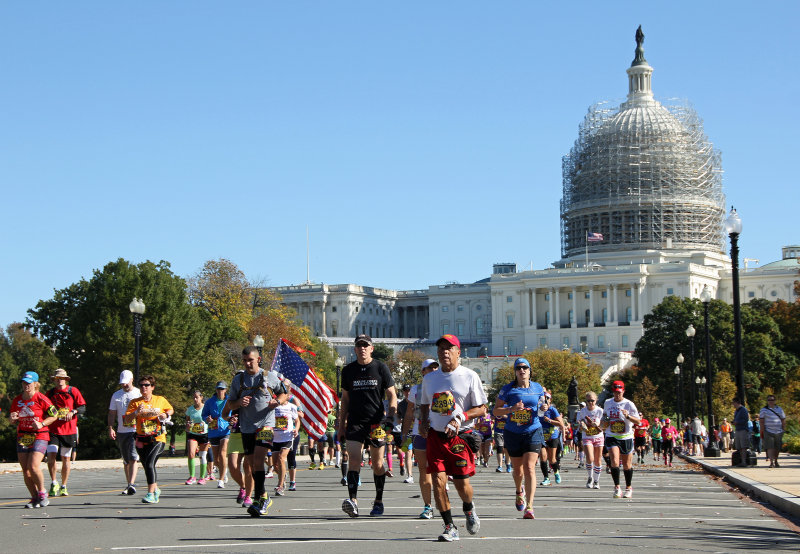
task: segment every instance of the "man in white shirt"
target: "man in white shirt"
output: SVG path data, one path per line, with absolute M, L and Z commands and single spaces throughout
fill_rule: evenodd
M 135 426 L 126 424 L 123 419 L 130 401 L 141 396 L 140 390 L 133 385 L 134 374 L 128 370 L 123 370 L 120 375 L 119 383 L 122 387 L 112 395 L 107 416 L 108 430 L 110 439 L 116 441 L 122 456 L 127 483 L 127 487 L 123 490 L 122 495 L 132 495 L 136 493 L 135 483 L 138 457 L 135 446 Z
M 770 461 L 770 468 L 776 468 L 780 467 L 778 463 L 778 456 L 782 446 L 782 437 L 785 430 L 786 420 L 784 411 L 776 405 L 776 399 L 774 395 L 767 396 L 767 406 L 761 409 L 759 415 L 759 420 L 761 432 L 767 457 Z

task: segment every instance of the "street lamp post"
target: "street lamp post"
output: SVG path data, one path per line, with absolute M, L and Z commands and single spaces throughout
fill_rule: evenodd
M 686 330 L 686 334 L 690 341 L 690 383 L 695 380 L 695 361 L 694 342 L 694 338 L 696 331 L 691 323 Z M 697 415 L 695 390 L 692 386 L 691 395 L 691 407 L 690 414 L 693 419 Z
M 683 376 L 681 371 L 678 371 L 679 381 L 678 403 L 679 407 L 679 421 L 682 425 L 682 416 L 684 415 L 683 396 L 684 391 L 683 384 Z M 676 359 L 678 365 L 675 367 L 680 370 L 685 359 L 681 352 L 679 353 Z
M 143 314 L 145 313 L 146 306 L 141 299 L 134 297 L 128 307 L 133 315 L 134 321 L 134 336 L 135 338 L 134 353 L 135 384 L 139 381 L 140 366 L 139 355 L 140 357 L 141 334 Z
M 743 405 L 746 405 L 743 364 L 743 359 L 741 329 L 740 296 L 739 291 L 739 275 L 738 260 L 739 254 L 738 239 L 742 229 L 742 221 L 735 209 L 732 207 L 731 211 L 724 224 L 725 230 L 729 236 L 731 244 L 732 278 L 733 294 L 734 336 L 734 344 L 735 350 L 734 354 L 737 384 L 737 394 Z
M 674 373 L 676 377 L 676 393 L 677 403 L 676 407 L 678 427 L 680 427 L 681 423 L 681 411 L 680 376 L 680 367 L 676 366 L 674 369 Z
M 336 390 L 337 398 L 340 398 L 341 394 L 340 388 L 341 372 L 344 365 L 344 358 L 337 356 L 335 363 L 336 369 Z M 337 425 L 339 420 L 339 412 L 340 402 L 337 402 L 336 409 Z
M 715 425 L 715 420 L 712 405 L 712 385 L 713 381 L 712 377 L 710 351 L 709 311 L 709 304 L 712 298 L 711 292 L 705 284 L 700 296 L 704 306 L 705 347 L 705 355 L 706 375 L 705 377 L 707 381 L 706 394 L 709 436 L 713 437 L 712 431 Z
M 265 343 L 264 338 L 260 335 L 256 335 L 253 340 L 253 345 L 257 348 L 259 356 L 259 357 L 263 357 L 262 355 L 263 347 Z
M 484 356 L 483 364 L 484 368 L 483 381 L 484 383 L 489 382 L 491 383 L 491 380 L 487 380 L 489 379 L 489 363 L 488 354 Z
M 705 377 L 697 376 L 694 381 L 698 389 L 698 394 L 701 398 L 706 385 L 707 381 Z M 703 414 L 702 403 L 701 401 L 699 411 L 702 419 Z

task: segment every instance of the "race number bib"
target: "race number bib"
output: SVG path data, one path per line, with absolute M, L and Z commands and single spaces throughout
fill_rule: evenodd
M 123 416 L 122 421 L 123 425 L 127 427 L 134 427 L 135 425 L 135 414 L 131 414 L 129 415 L 127 414 Z
M 209 430 L 214 430 L 218 429 L 218 420 L 217 418 L 213 418 L 208 422 L 208 426 Z
M 549 441 L 551 439 L 553 432 L 552 428 L 549 429 L 543 432 L 543 436 L 545 441 Z
M 369 438 L 373 440 L 382 441 L 386 440 L 386 433 L 380 424 L 376 424 L 371 426 L 369 436 Z
M 272 427 L 263 427 L 257 431 L 256 436 L 256 440 L 263 442 L 269 443 L 273 442 L 274 434 Z
M 432 398 L 431 406 L 431 410 L 436 413 L 443 415 L 452 415 L 455 408 L 455 400 L 453 394 L 449 391 L 445 391 L 443 392 L 435 393 Z
M 67 416 L 71 411 L 71 410 L 65 407 L 61 407 L 63 408 L 58 408 L 57 413 L 57 418 L 61 420 L 65 420 Z
M 145 436 L 152 436 L 161 434 L 161 427 L 160 422 L 156 419 L 146 419 L 141 421 L 140 425 L 141 429 L 140 435 Z
M 288 429 L 288 418 L 285 416 L 276 416 L 276 420 L 275 429 L 282 431 L 284 431 Z
M 519 411 L 513 412 L 510 416 L 510 420 L 520 426 L 527 425 L 531 423 L 533 414 L 531 409 L 525 409 Z
M 612 433 L 617 434 L 623 434 L 625 430 L 625 423 L 622 421 L 615 421 L 611 423 L 610 428 Z
M 194 434 L 205 434 L 206 431 L 205 426 L 203 423 L 192 423 L 190 432 Z
M 587 432 L 586 430 L 587 435 L 593 436 L 598 434 L 601 432 L 600 428 L 593 424 L 589 424 L 588 426 L 587 424 Z
M 36 434 L 25 433 L 18 436 L 18 445 L 24 448 L 28 448 L 32 447 L 35 441 Z
M 504 420 L 498 420 L 496 424 L 496 429 L 501 431 L 504 430 L 506 423 L 506 421 Z

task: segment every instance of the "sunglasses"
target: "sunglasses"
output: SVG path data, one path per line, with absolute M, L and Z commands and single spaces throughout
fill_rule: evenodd
M 596 401 L 592 399 L 593 400 L 588 400 L 587 398 L 586 403 L 595 403 Z
M 355 345 L 357 346 L 355 347 L 360 348 L 366 348 L 370 346 L 368 343 L 359 343 Z
M 528 366 L 518 366 L 514 369 L 519 370 L 528 370 L 531 368 Z
M 139 386 L 142 387 L 151 387 L 153 386 L 152 383 L 140 383 Z

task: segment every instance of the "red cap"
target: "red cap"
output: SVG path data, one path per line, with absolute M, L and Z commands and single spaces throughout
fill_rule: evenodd
M 614 381 L 612 384 L 612 391 L 616 390 L 620 390 L 624 391 L 625 387 L 623 382 L 621 381 Z
M 459 339 L 455 335 L 449 334 L 445 334 L 436 341 L 436 345 L 438 346 L 440 342 L 445 341 L 451 345 L 456 346 L 460 349 L 461 345 Z

